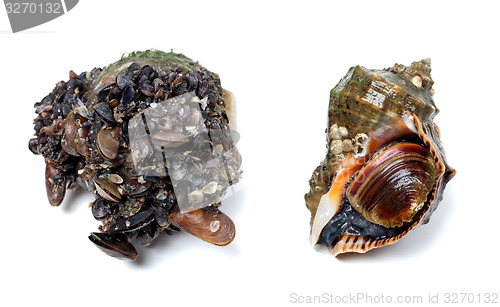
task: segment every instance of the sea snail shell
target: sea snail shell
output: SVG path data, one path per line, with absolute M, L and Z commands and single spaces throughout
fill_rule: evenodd
M 326 157 L 315 170 L 310 181 L 310 192 L 305 195 L 306 204 L 312 215 L 311 224 L 311 241 L 315 247 L 327 247 L 333 255 L 349 252 L 363 253 L 374 248 L 394 243 L 418 225 L 426 223 L 442 198 L 445 185 L 455 175 L 455 170 L 447 164 L 439 136 L 439 130 L 432 120 L 438 112 L 433 100 L 433 82 L 430 76 L 430 59 L 419 61 L 408 67 L 397 64 L 386 70 L 369 70 L 359 66 L 353 67 L 331 92 L 328 116 L 328 151 Z

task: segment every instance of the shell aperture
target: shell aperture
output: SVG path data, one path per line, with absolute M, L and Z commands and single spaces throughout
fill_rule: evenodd
M 305 196 L 306 204 L 312 215 L 311 224 L 311 240 L 315 247 L 326 246 L 333 255 L 348 252 L 365 252 L 374 248 L 394 243 L 416 226 L 427 222 L 440 201 L 446 184 L 455 175 L 455 170 L 448 166 L 437 128 L 433 121 L 434 117 L 439 111 L 433 101 L 433 82 L 430 76 L 430 60 L 426 59 L 407 67 L 399 64 L 384 70 L 369 70 L 360 66 L 353 67 L 331 92 L 328 114 L 328 131 L 327 135 L 328 149 L 326 157 L 314 171 L 310 183 L 311 190 Z

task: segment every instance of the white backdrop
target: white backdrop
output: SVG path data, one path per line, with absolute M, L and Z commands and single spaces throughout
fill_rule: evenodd
M 295 305 L 311 296 L 320 296 L 327 306 L 339 299 L 360 305 L 370 300 L 351 300 L 359 295 L 371 296 L 373 300 L 404 298 L 427 305 L 430 295 L 443 303 L 448 294 L 471 293 L 476 303 L 490 293 L 500 293 L 497 232 L 499 215 L 497 143 L 499 104 L 499 6 L 493 1 L 407 1 L 271 2 L 151 1 L 94 1 L 82 1 L 66 15 L 28 31 L 12 34 L 6 14 L 0 11 L 0 81 L 2 113 L 0 122 L 2 174 L 0 178 L 3 195 L 0 228 L 3 235 L 0 256 L 0 305 L 89 306 L 184 306 Z M 244 162 L 244 177 L 238 193 L 225 201 L 222 208 L 235 221 L 237 232 L 235 241 L 227 247 L 214 247 L 184 233 L 159 237 L 150 248 L 141 249 L 137 262 L 120 261 L 102 254 L 86 237 L 98 227 L 88 207 L 92 195 L 68 193 L 61 207 L 51 208 L 45 197 L 43 158 L 28 151 L 28 141 L 32 136 L 33 104 L 48 94 L 59 80 L 67 80 L 70 68 L 78 73 L 116 61 L 123 53 L 150 48 L 182 52 L 220 75 L 224 87 L 234 92 L 238 101 L 238 131 L 242 134 L 239 146 Z M 396 244 L 364 254 L 336 258 L 313 251 L 308 242 L 310 216 L 303 199 L 311 173 L 325 155 L 324 131 L 330 90 L 351 67 L 358 64 L 370 68 L 390 68 L 395 62 L 406 64 L 431 56 L 436 102 L 441 111 L 437 118 L 450 165 L 457 169 L 457 175 L 449 184 L 441 204 L 428 224 L 413 231 Z

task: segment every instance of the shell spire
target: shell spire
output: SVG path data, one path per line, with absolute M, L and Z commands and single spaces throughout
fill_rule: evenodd
M 410 67 L 421 72 L 429 76 L 430 78 L 431 68 L 431 58 L 427 58 L 426 59 L 422 59 L 422 60 L 417 62 L 413 62 Z

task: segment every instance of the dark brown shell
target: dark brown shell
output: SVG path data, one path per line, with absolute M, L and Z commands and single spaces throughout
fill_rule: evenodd
M 118 127 L 105 127 L 107 128 L 102 128 L 99 132 L 97 136 L 97 145 L 99 152 L 104 159 L 109 160 L 113 160 L 118 157 L 119 152 L 119 148 L 120 142 L 119 137 L 121 133 L 121 129 Z
M 67 152 L 73 155 L 80 154 L 86 157 L 90 156 L 90 152 L 87 140 L 88 134 L 88 128 L 83 125 L 86 120 L 85 118 L 71 111 L 66 118 L 65 139 L 68 145 L 64 148 L 72 148 Z
M 135 260 L 137 256 L 137 252 L 134 246 L 129 242 L 127 237 L 125 234 L 121 233 L 114 234 L 93 232 L 89 237 L 89 240 L 94 243 L 97 247 L 107 254 L 111 256 L 119 259 L 130 260 Z
M 47 161 L 46 163 L 45 178 L 46 190 L 49 202 L 53 206 L 59 206 L 64 198 L 66 189 L 66 180 L 63 174 L 62 175 L 52 162 Z
M 423 60 L 408 67 L 397 64 L 387 70 L 369 70 L 359 66 L 351 68 L 348 73 L 331 92 L 328 123 L 329 127 L 327 136 L 328 150 L 325 160 L 316 168 L 310 181 L 311 191 L 305 195 L 306 203 L 312 214 L 311 233 L 313 244 L 327 247 L 333 255 L 346 252 L 365 252 L 373 248 L 394 243 L 416 226 L 427 222 L 440 201 L 446 184 L 454 176 L 455 170 L 448 166 L 436 126 L 433 120 L 438 111 L 433 100 L 433 82 L 430 76 L 430 60 Z

